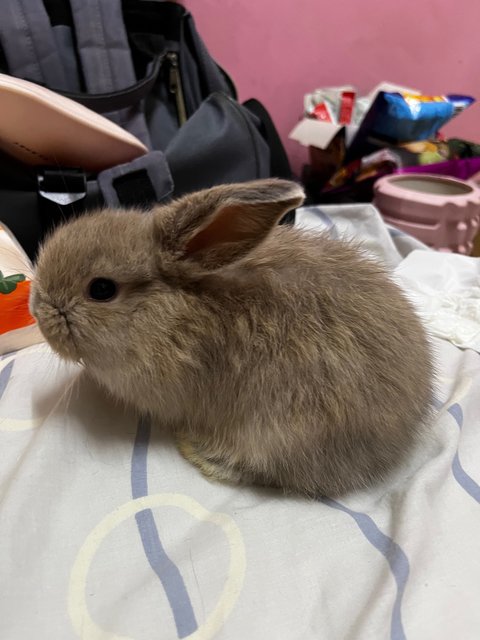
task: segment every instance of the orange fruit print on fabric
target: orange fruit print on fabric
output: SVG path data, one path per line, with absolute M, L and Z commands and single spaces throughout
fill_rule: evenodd
M 35 320 L 31 315 L 29 311 L 29 305 L 30 281 L 27 281 L 23 274 L 17 274 L 9 276 L 4 276 L 0 271 L 0 334 L 34 324 Z

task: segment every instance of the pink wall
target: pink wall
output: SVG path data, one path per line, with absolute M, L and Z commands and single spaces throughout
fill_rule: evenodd
M 382 79 L 407 85 L 429 93 L 463 92 L 480 98 L 480 0 L 306 0 L 185 0 L 185 4 L 193 14 L 198 28 L 213 56 L 229 71 L 236 83 L 242 100 L 251 97 L 259 98 L 270 111 L 286 145 L 295 168 L 300 167 L 304 152 L 297 144 L 287 140 L 287 135 L 301 113 L 304 93 L 316 87 L 350 83 L 366 93 Z M 448 127 L 446 133 L 480 141 L 480 106 L 474 106 Z

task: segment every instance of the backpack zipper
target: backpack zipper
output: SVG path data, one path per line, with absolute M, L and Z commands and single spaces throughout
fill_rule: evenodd
M 176 52 L 170 52 L 165 55 L 170 64 L 169 75 L 169 91 L 175 98 L 177 113 L 179 124 L 181 127 L 187 120 L 187 114 L 179 66 L 178 55 Z

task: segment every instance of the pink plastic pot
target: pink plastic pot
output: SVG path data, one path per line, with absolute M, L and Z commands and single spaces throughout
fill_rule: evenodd
M 476 184 L 476 186 L 480 188 L 480 171 L 478 172 L 469 179 Z
M 430 247 L 443 251 L 470 254 L 473 247 L 473 241 L 479 229 L 480 217 L 480 189 L 474 181 L 464 181 L 449 177 L 418 173 L 420 174 L 389 175 L 377 181 L 374 188 L 375 194 L 374 203 L 380 211 L 386 222 L 415 237 Z

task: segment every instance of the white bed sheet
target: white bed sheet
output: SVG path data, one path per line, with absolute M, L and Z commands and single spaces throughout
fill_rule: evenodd
M 0 358 L 0 586 L 0 638 L 6 640 L 81 639 L 88 640 L 168 640 L 178 638 L 237 640 L 364 640 L 479 640 L 480 628 L 480 355 L 472 350 L 463 351 L 448 342 L 434 339 L 439 373 L 436 415 L 428 438 L 406 465 L 381 486 L 334 501 L 317 502 L 284 497 L 275 491 L 232 487 L 208 482 L 176 452 L 172 444 L 157 437 L 154 426 L 115 405 L 74 366 L 62 364 L 44 343 Z M 371 250 L 395 269 L 412 249 L 423 250 L 422 245 L 384 226 L 374 207 L 304 209 L 297 218 L 300 226 L 329 226 L 333 233 L 362 236 Z

